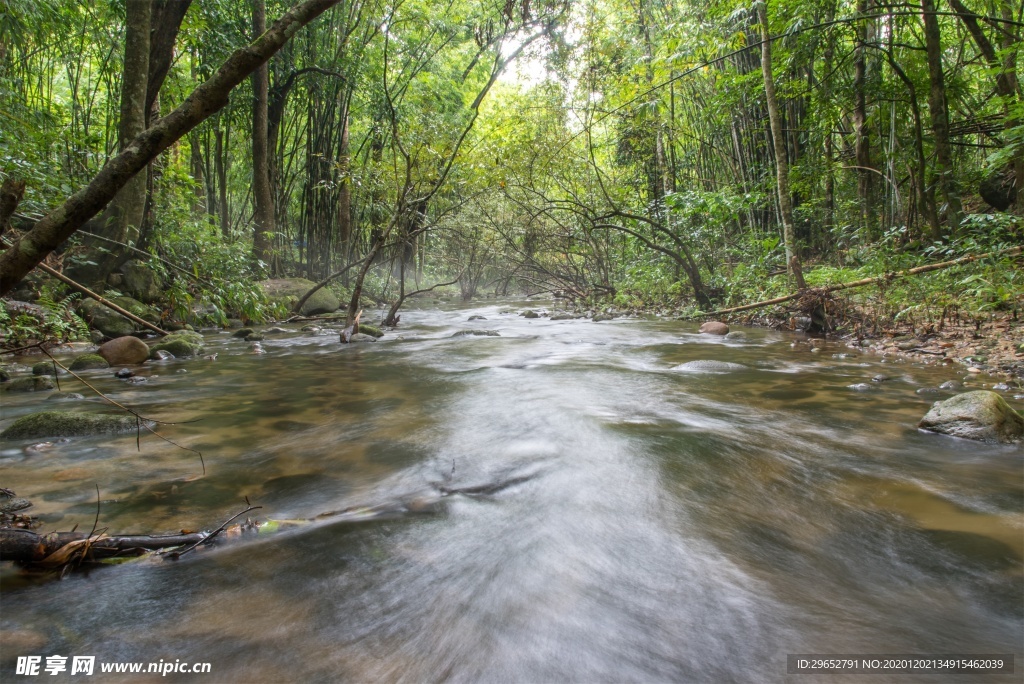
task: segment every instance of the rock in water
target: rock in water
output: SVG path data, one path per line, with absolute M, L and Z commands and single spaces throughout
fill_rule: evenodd
M 721 373 L 748 369 L 744 364 L 711 360 L 697 360 L 684 363 L 675 367 L 674 370 L 695 373 Z
M 960 394 L 944 401 L 936 402 L 920 422 L 918 426 L 925 430 L 967 439 L 991 442 L 1010 443 L 1017 442 L 1024 438 L 1024 418 L 1006 403 L 1000 395 L 990 391 L 980 390 Z
M 135 430 L 137 426 L 137 418 L 129 414 L 92 414 L 57 411 L 44 411 L 19 418 L 0 434 L 0 438 L 11 439 L 30 439 L 48 437 L 68 437 L 120 433 Z
M 150 350 L 147 344 L 138 338 L 131 336 L 122 336 L 109 341 L 101 345 L 97 353 L 107 361 L 110 366 L 129 365 L 141 364 L 149 358 Z
M 719 321 L 709 321 L 701 325 L 699 332 L 704 334 L 719 335 L 726 335 L 731 331 L 728 325 Z
M 193 331 L 181 330 L 168 335 L 154 344 L 150 348 L 150 358 L 157 359 L 157 352 L 162 351 L 168 352 L 176 358 L 182 358 L 201 355 L 203 351 L 203 336 Z

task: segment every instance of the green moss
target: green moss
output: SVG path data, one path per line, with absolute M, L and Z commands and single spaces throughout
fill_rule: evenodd
M 167 351 L 177 358 L 181 358 L 200 355 L 203 351 L 203 337 L 198 333 L 187 330 L 183 330 L 172 333 L 150 347 L 150 359 L 157 359 L 156 351 Z
M 37 363 L 32 366 L 32 372 L 34 376 L 54 376 L 54 366 L 52 362 L 48 361 L 43 361 Z
M 379 338 L 384 336 L 384 332 L 377 327 L 360 323 L 359 328 L 359 332 L 365 334 L 372 336 L 372 337 Z
M 75 358 L 69 367 L 70 370 L 74 371 L 109 368 L 109 363 L 102 357 L 97 354 L 90 353 L 81 355 Z
M 31 439 L 47 437 L 66 437 L 121 433 L 136 430 L 138 420 L 130 414 L 90 414 L 59 411 L 44 411 L 20 418 L 0 434 L 0 438 L 11 439 Z
M 14 380 L 4 384 L 4 392 L 27 392 L 51 390 L 55 387 L 54 383 L 51 377 L 47 376 L 36 376 L 32 377 Z

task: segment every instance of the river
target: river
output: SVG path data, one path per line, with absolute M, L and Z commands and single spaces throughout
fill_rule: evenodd
M 521 318 L 503 303 L 404 310 L 401 327 L 375 343 L 338 344 L 337 334 L 268 334 L 260 356 L 226 333 L 209 333 L 207 351 L 219 357 L 147 364 L 145 384 L 127 385 L 101 370 L 87 374 L 98 387 L 147 416 L 181 423 L 158 427 L 161 434 L 204 455 L 206 475 L 196 455 L 144 434 L 138 451 L 134 435 L 0 444 L 0 484 L 32 500 L 46 530 L 92 527 L 100 488 L 99 527 L 125 534 L 212 528 L 250 503 L 263 506 L 252 518 L 304 521 L 271 534 L 222 544 L 175 560 L 142 561 L 44 580 L 3 568 L 0 633 L 28 641 L 34 650 L 2 649 L 2 681 L 79 681 L 83 676 L 16 677 L 15 655 L 96 656 L 96 662 L 209 662 L 211 675 L 102 675 L 102 681 L 307 682 L 673 682 L 850 681 L 847 676 L 787 675 L 787 654 L 1015 654 L 1016 675 L 913 675 L 913 681 L 1019 681 L 1024 662 L 1024 463 L 1020 447 L 981 444 L 920 432 L 915 425 L 933 401 L 953 395 L 933 388 L 957 376 L 952 369 L 885 359 L 831 342 L 815 353 L 794 334 L 747 328 L 741 341 L 697 334 L 695 324 L 671 320 L 557 321 Z M 51 405 L 41 394 L 6 395 L 1 423 Z M 722 373 L 686 372 L 679 364 L 711 359 L 745 365 Z M 498 336 L 451 336 L 466 329 L 495 330 Z M 870 681 L 907 681 L 908 675 L 889 674 Z M 65 376 L 64 390 L 87 391 Z

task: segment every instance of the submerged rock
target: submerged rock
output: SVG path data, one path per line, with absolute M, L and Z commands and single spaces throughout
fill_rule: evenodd
M 109 368 L 110 364 L 101 355 L 90 353 L 77 356 L 68 367 L 72 371 L 88 370 Z
M 535 311 L 531 310 L 527 310 L 523 312 L 522 311 L 521 316 L 528 319 L 535 319 L 541 316 Z
M 136 430 L 137 420 L 135 416 L 128 414 L 92 414 L 61 411 L 44 411 L 23 417 L 17 420 L 0 434 L 0 438 L 11 439 L 30 439 L 46 437 L 66 437 L 121 433 Z
M 48 401 L 70 401 L 83 400 L 86 398 L 81 393 L 62 391 L 51 393 L 47 398 Z
M 50 376 L 34 376 L 32 377 L 19 379 L 8 382 L 3 385 L 4 392 L 28 392 L 52 390 L 56 386 Z
M 748 366 L 738 363 L 726 362 L 711 360 L 695 360 L 678 365 L 672 370 L 695 373 L 720 373 L 736 371 L 748 369 Z
M 146 343 L 134 336 L 124 336 L 109 341 L 101 345 L 97 353 L 107 361 L 110 366 L 119 365 L 132 365 L 141 364 L 149 358 L 150 350 Z
M 232 337 L 239 338 L 244 338 L 249 335 L 254 333 L 253 329 L 249 327 L 242 327 L 232 333 Z
M 478 336 L 500 336 L 499 332 L 495 330 L 459 330 L 450 337 Z
M 1024 418 L 1006 403 L 1000 395 L 994 392 L 981 390 L 963 393 L 943 401 L 936 402 L 917 426 L 925 430 L 967 439 L 991 442 L 1010 443 L 1017 442 L 1024 438 Z
M 728 334 L 730 330 L 729 326 L 723 322 L 717 321 L 708 321 L 700 326 L 699 331 L 700 333 L 714 335 L 719 335 L 723 336 Z
M 384 332 L 379 328 L 372 325 L 368 325 L 360 323 L 359 328 L 359 332 L 364 334 L 369 335 L 375 338 L 379 338 L 384 336 Z

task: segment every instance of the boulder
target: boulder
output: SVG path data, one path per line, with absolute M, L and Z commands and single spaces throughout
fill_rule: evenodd
M 375 338 L 379 338 L 384 336 L 384 332 L 379 328 L 375 326 L 360 323 L 359 328 L 359 332 L 365 334 L 369 335 Z
M 150 350 L 146 343 L 136 337 L 124 336 L 109 341 L 100 346 L 98 354 L 106 360 L 110 366 L 141 364 L 150 357 Z
M 176 358 L 181 358 L 201 355 L 203 351 L 203 337 L 198 333 L 188 330 L 179 330 L 168 335 L 149 347 L 149 359 L 160 359 L 158 352 L 165 351 L 171 354 Z
M 521 316 L 528 319 L 535 319 L 541 316 L 535 311 L 531 310 L 527 310 L 523 312 L 522 311 Z
M 3 388 L 4 392 L 28 392 L 52 390 L 56 387 L 51 376 L 35 376 L 14 380 L 4 383 Z
M 121 266 L 121 271 L 123 276 L 121 289 L 139 301 L 149 304 L 155 303 L 162 298 L 163 290 L 163 284 L 158 273 L 152 267 L 137 261 L 130 261 Z
M 979 390 L 963 393 L 943 401 L 936 402 L 919 423 L 919 427 L 925 430 L 962 438 L 990 442 L 1011 443 L 1020 441 L 1024 436 L 1024 418 L 1006 403 L 1000 395 L 991 391 Z
M 376 342 L 376 338 L 370 335 L 363 333 L 355 333 L 350 337 L 350 342 Z
M 34 376 L 42 376 L 44 375 L 51 376 L 55 375 L 55 367 L 53 363 L 49 361 L 42 361 L 32 365 L 32 372 Z
M 254 330 L 248 327 L 244 327 L 237 329 L 233 334 L 232 332 L 232 337 L 245 339 L 248 335 L 253 334 Z
M 135 416 L 126 413 L 112 414 L 93 414 L 64 411 L 44 411 L 19 418 L 0 434 L 0 438 L 11 439 L 32 439 L 50 437 L 66 437 L 121 433 L 136 430 L 137 420 Z
M 101 356 L 97 354 L 89 353 L 76 357 L 68 367 L 72 371 L 77 371 L 99 369 L 109 368 L 110 364 Z
M 301 278 L 286 278 L 262 281 L 260 285 L 270 300 L 282 303 L 290 310 L 304 294 L 314 287 L 317 283 Z M 340 305 L 340 300 L 335 294 L 326 288 L 321 288 L 308 299 L 303 306 L 300 313 L 305 316 L 329 313 L 337 310 Z
M 701 325 L 698 332 L 705 334 L 725 336 L 731 331 L 728 325 L 719 321 L 708 321 Z
M 79 313 L 88 324 L 93 328 L 100 331 L 106 338 L 115 338 L 129 335 L 135 330 L 136 324 L 120 314 L 92 299 L 86 299 L 79 306 Z M 159 321 L 159 312 L 130 297 L 116 297 L 110 299 L 111 302 L 140 318 L 155 324 Z

